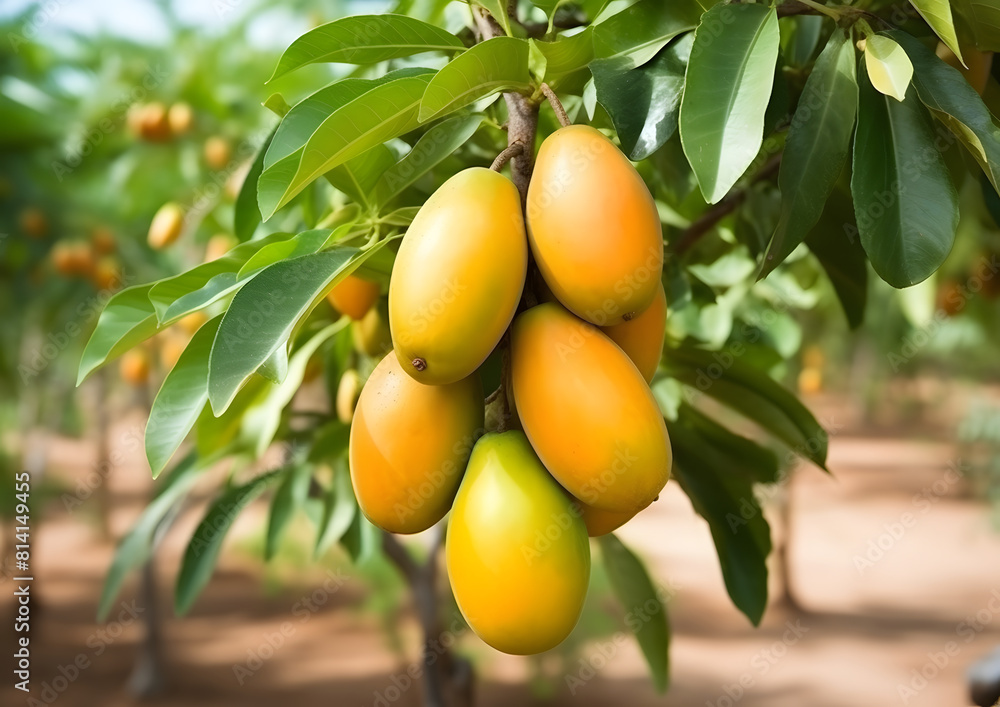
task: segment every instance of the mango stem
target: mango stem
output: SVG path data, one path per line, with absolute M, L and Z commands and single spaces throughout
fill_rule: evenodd
M 545 96 L 553 109 L 559 121 L 561 127 L 566 127 L 572 124 L 565 110 L 554 91 L 544 82 L 540 86 L 541 91 Z
M 516 142 L 507 147 L 499 153 L 491 165 L 490 169 L 496 172 L 500 172 L 504 165 L 511 159 L 524 153 L 524 143 Z

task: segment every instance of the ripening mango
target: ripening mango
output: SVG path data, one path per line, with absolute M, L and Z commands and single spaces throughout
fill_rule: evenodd
M 133 386 L 141 386 L 146 385 L 149 379 L 150 369 L 150 360 L 148 352 L 143 348 L 135 348 L 127 351 L 123 354 L 120 363 L 120 373 L 123 380 Z
M 349 369 L 342 374 L 338 386 L 335 401 L 335 408 L 338 420 L 345 424 L 351 424 L 362 386 L 361 378 L 356 370 Z
M 555 647 L 567 637 L 578 621 L 587 592 L 590 570 L 590 550 L 585 526 L 568 498 L 542 465 L 521 431 L 513 431 L 487 434 L 475 445 L 449 520 L 446 545 L 446 565 L 456 601 L 467 622 L 480 638 L 499 651 L 519 655 L 537 654 Z
M 388 321 L 388 309 L 387 304 L 384 300 L 379 302 L 368 311 L 363 318 L 352 323 L 351 328 L 352 338 L 355 348 L 369 356 L 380 357 L 392 349 L 392 341 Z
M 338 283 L 327 295 L 328 300 L 335 309 L 354 320 L 361 320 L 377 301 L 380 290 L 379 284 L 353 275 L 348 275 L 345 279 Z
M 395 356 L 390 352 L 380 362 L 364 386 L 354 412 L 349 444 L 349 462 L 352 480 L 359 506 L 371 522 L 389 532 L 412 533 L 423 531 L 438 522 L 449 510 L 473 445 L 484 424 L 484 404 L 482 387 L 478 374 L 443 387 L 419 384 L 403 372 Z
M 672 461 L 670 442 L 663 418 L 645 380 L 623 351 L 597 328 L 577 318 L 555 302 L 539 305 L 520 314 L 512 326 L 511 353 L 512 387 L 518 415 L 529 440 L 546 468 L 575 498 L 602 510 L 633 513 L 645 507 L 657 497 L 669 478 Z
M 578 505 L 580 515 L 590 537 L 598 537 L 614 531 L 633 518 L 638 512 L 619 512 L 602 510 L 575 500 Z
M 511 180 L 486 168 L 469 168 L 450 178 L 427 200 L 405 234 L 395 261 L 389 292 L 389 317 L 395 352 L 404 370 L 418 381 L 429 384 L 445 384 L 465 378 L 478 368 L 498 343 L 514 315 L 524 285 L 528 253 L 519 195 Z
M 662 282 L 657 289 L 653 302 L 646 310 L 629 321 L 603 328 L 601 330 L 627 354 L 643 376 L 647 383 L 651 381 L 657 370 L 662 352 L 666 327 L 667 303 Z
M 533 256 L 548 286 L 563 305 L 578 316 L 601 327 L 632 319 L 646 309 L 655 297 L 663 266 L 663 242 L 659 217 L 652 197 L 635 168 L 611 141 L 594 128 L 581 124 L 558 129 L 541 144 L 526 200 L 528 235 Z
M 184 209 L 175 202 L 169 202 L 160 207 L 154 216 L 148 232 L 147 241 L 151 248 L 159 250 L 167 247 L 176 241 L 183 231 L 184 223 Z

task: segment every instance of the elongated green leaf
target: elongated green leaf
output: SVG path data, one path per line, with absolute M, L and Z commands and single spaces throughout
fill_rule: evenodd
M 598 100 L 612 118 L 624 152 L 635 161 L 644 159 L 661 147 L 676 132 L 678 114 L 683 91 L 685 71 L 694 36 L 689 34 L 672 43 L 661 51 L 653 60 L 640 67 L 622 71 L 622 59 L 600 59 L 591 63 L 590 68 L 593 73 Z
M 210 356 L 209 397 L 212 408 L 218 416 L 226 409 L 241 386 L 279 346 L 284 345 L 297 322 L 310 311 L 328 291 L 384 245 L 385 241 L 363 251 L 342 246 L 332 250 L 281 261 L 265 269 L 239 291 L 222 320 Z
M 380 144 L 326 173 L 326 178 L 338 189 L 352 198 L 365 210 L 374 210 L 379 206 L 372 188 L 385 171 L 396 163 L 395 155 L 385 144 Z
M 249 453 L 256 447 L 256 440 L 247 440 L 241 436 L 244 426 L 244 415 L 249 408 L 259 402 L 271 389 L 272 384 L 261 376 L 251 376 L 244 387 L 240 389 L 234 400 L 223 414 L 216 418 L 209 404 L 205 406 L 195 425 L 196 448 L 200 456 L 217 455 L 228 455 L 243 452 Z
M 334 467 L 334 478 L 330 488 L 324 496 L 323 512 L 319 526 L 314 554 L 316 558 L 322 556 L 331 545 L 341 540 L 354 522 L 356 516 L 360 514 L 346 463 L 341 459 Z M 347 438 L 345 433 L 344 440 L 345 448 Z
M 955 11 L 964 21 L 965 26 L 974 39 L 977 49 L 984 52 L 993 52 L 1000 51 L 1000 7 L 995 0 L 952 0 L 952 6 Z
M 903 102 L 892 100 L 876 91 L 863 74 L 860 83 L 859 120 L 855 139 L 851 188 L 861 242 L 876 272 L 893 287 L 905 287 L 921 282 L 937 269 L 951 250 L 959 218 L 958 198 L 941 155 L 934 145 L 935 137 L 930 117 L 912 89 Z
M 579 33 L 549 42 L 530 39 L 530 53 L 534 71 L 539 80 L 544 81 L 554 90 L 572 82 L 578 77 L 583 77 L 589 64 L 594 60 L 595 54 L 592 27 L 588 27 Z
M 509 17 L 507 9 L 507 0 L 474 0 L 474 4 L 486 9 L 490 14 L 504 30 L 508 36 L 512 35 Z
M 822 216 L 805 241 L 822 266 L 832 284 L 852 329 L 858 328 L 862 322 L 866 304 L 868 271 L 866 255 L 857 234 L 857 229 L 850 198 L 836 190 L 828 201 Z
M 287 350 L 285 346 L 279 346 L 263 364 L 262 364 L 256 372 L 270 382 L 276 384 L 281 384 L 285 379 L 288 372 L 289 360 Z
M 231 291 L 237 280 L 236 274 L 256 254 L 270 245 L 295 239 L 290 233 L 275 233 L 260 239 L 239 245 L 221 257 L 197 266 L 182 274 L 161 280 L 152 284 L 148 297 L 161 323 L 165 325 L 176 321 L 185 315 L 206 306 Z
M 528 67 L 529 44 L 524 40 L 507 37 L 497 37 L 478 44 L 452 61 L 439 71 L 429 83 L 420 103 L 419 120 L 424 122 L 464 107 L 479 99 L 500 91 L 526 91 L 530 89 L 530 77 Z
M 103 587 L 98 610 L 98 621 L 104 622 L 128 572 L 142 565 L 150 558 L 156 539 L 157 530 L 163 521 L 182 500 L 194 485 L 201 467 L 197 464 L 197 458 L 192 453 L 177 464 L 166 477 L 158 489 L 155 497 L 143 511 L 127 535 L 123 537 L 116 550 Z
M 222 318 L 221 314 L 199 328 L 166 377 L 152 405 L 145 432 L 145 451 L 154 479 L 162 471 L 195 424 L 208 399 L 208 362 L 213 340 Z
M 301 232 L 292 238 L 268 244 L 255 253 L 242 265 L 237 274 L 237 280 L 242 283 L 261 270 L 279 261 L 314 253 L 335 242 L 347 236 L 352 231 L 352 224 L 345 224 L 332 231 L 325 229 L 317 229 Z
M 210 579 L 227 532 L 240 513 L 271 484 L 281 477 L 284 470 L 276 470 L 261 475 L 244 485 L 229 489 L 213 503 L 195 531 L 186 549 L 177 580 L 175 596 L 175 612 L 180 615 L 186 613 Z
M 354 563 L 358 565 L 365 565 L 378 555 L 381 549 L 383 535 L 383 531 L 377 528 L 361 513 L 355 513 L 354 518 L 341 539 L 341 544 L 348 553 Z
M 765 277 L 799 245 L 817 222 L 847 160 L 856 112 L 858 94 L 853 43 L 843 31 L 835 30 L 806 82 L 789 130 L 779 173 L 779 185 L 782 195 L 781 210 L 776 230 L 762 262 L 759 277 Z
M 773 483 L 777 480 L 780 469 L 777 457 L 773 452 L 748 439 L 733 432 L 702 412 L 686 403 L 682 403 L 678 414 L 701 438 L 714 448 L 732 458 L 731 471 L 743 474 L 754 483 Z
M 373 189 L 374 201 L 379 204 L 386 204 L 401 193 L 467 141 L 483 122 L 483 115 L 461 115 L 447 119 L 433 126 L 424 133 L 405 156 L 394 165 L 385 170 L 379 178 Z
M 599 538 L 603 559 L 610 583 L 627 617 L 626 624 L 635 635 L 645 658 L 649 666 L 654 686 L 661 693 L 665 692 L 669 684 L 669 656 L 670 634 L 669 618 L 661 597 L 662 593 L 658 590 L 640 559 L 633 553 L 613 534 L 607 534 Z
M 641 0 L 627 9 L 612 16 L 595 27 L 594 37 L 595 55 L 599 58 L 621 58 L 621 70 L 628 70 L 642 65 L 653 58 L 671 39 L 682 33 L 696 28 L 704 10 L 703 5 L 696 0 L 673 0 L 667 3 L 660 0 Z M 713 23 L 713 29 L 719 23 L 732 24 L 733 15 L 719 15 Z
M 695 511 L 707 521 L 715 544 L 727 590 L 733 602 L 755 625 L 759 624 L 767 604 L 767 557 L 772 548 L 769 526 L 753 492 L 752 481 L 744 475 L 732 473 L 733 457 L 713 445 L 682 417 L 671 428 L 671 438 L 674 454 L 674 475 L 691 501 Z
M 706 12 L 696 32 L 687 71 L 679 121 L 681 143 L 705 198 L 709 203 L 716 203 L 722 199 L 756 157 L 763 141 L 764 118 L 773 83 L 773 74 L 779 46 L 779 32 L 776 12 L 762 5 L 741 4 L 737 5 L 718 5 Z
M 903 101 L 913 73 L 913 67 L 907 55 L 897 43 L 887 36 L 875 35 L 867 37 L 864 57 L 869 81 L 879 92 L 892 97 L 901 102 Z
M 262 219 L 257 202 L 257 183 L 264 167 L 264 157 L 279 126 L 275 126 L 263 143 L 254 159 L 241 187 L 234 207 L 234 234 L 238 240 L 242 242 L 250 239 Z
M 949 0 L 909 0 L 913 6 L 938 36 L 961 61 L 962 56 L 954 24 Z
M 296 39 L 282 55 L 269 82 L 309 63 L 330 62 L 357 64 L 369 64 L 431 51 L 457 52 L 465 49 L 460 39 L 440 28 L 417 19 L 401 15 L 386 14 L 382 15 L 361 15 L 342 18 L 315 28 Z
M 410 131 L 419 124 L 417 114 L 430 74 L 397 79 L 375 87 L 336 110 L 315 130 L 301 151 L 281 159 L 265 170 L 258 183 L 258 198 L 261 210 L 268 218 L 279 208 L 289 201 L 317 177 L 382 142 Z
M 738 352 L 713 352 L 691 347 L 666 349 L 661 365 L 669 375 L 693 389 L 714 398 L 755 422 L 786 444 L 795 452 L 825 469 L 828 440 L 825 430 L 794 395 L 761 370 L 738 357 Z
M 915 38 L 901 31 L 887 33 L 903 47 L 915 67 L 913 85 L 922 103 L 956 135 L 978 162 L 996 189 L 1000 189 L 1000 130 L 978 93 L 970 86 L 961 73 L 944 62 Z
M 312 467 L 307 464 L 298 464 L 289 469 L 277 490 L 271 505 L 265 544 L 265 561 L 272 559 L 277 550 L 281 538 L 296 510 L 303 506 L 306 500 L 312 475 Z
M 147 284 L 127 288 L 115 294 L 108 302 L 98 319 L 96 327 L 84 349 L 79 367 L 77 386 L 95 369 L 110 361 L 115 359 L 127 350 L 158 333 L 161 329 L 157 321 L 156 314 L 148 296 L 153 285 Z

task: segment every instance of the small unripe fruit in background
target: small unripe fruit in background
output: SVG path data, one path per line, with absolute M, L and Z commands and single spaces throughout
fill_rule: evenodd
M 95 260 L 93 251 L 89 243 L 78 241 L 57 243 L 53 248 L 50 255 L 56 271 L 63 275 L 88 277 L 93 274 L 95 267 Z
M 117 244 L 113 232 L 108 228 L 104 226 L 99 226 L 93 230 L 91 237 L 91 241 L 94 251 L 100 255 L 108 255 L 115 252 L 117 248 Z
M 206 245 L 204 261 L 209 262 L 217 259 L 225 255 L 239 243 L 236 237 L 227 233 L 217 233 L 210 237 Z
M 149 379 L 150 367 L 149 355 L 144 347 L 131 349 L 123 354 L 120 363 L 120 372 L 123 380 L 133 386 L 141 386 L 147 384 Z
M 105 256 L 98 260 L 94 267 L 92 275 L 92 281 L 95 287 L 99 290 L 118 290 L 122 285 L 122 276 L 121 263 L 113 256 Z
M 142 108 L 139 117 L 139 135 L 145 140 L 153 142 L 164 142 L 173 138 L 168 118 L 167 109 L 165 105 L 159 102 L 154 102 L 146 105 Z
M 184 212 L 180 205 L 173 202 L 169 202 L 161 207 L 155 214 L 150 226 L 147 239 L 150 246 L 156 251 L 167 247 L 176 241 L 183 231 L 184 221 Z
M 195 311 L 180 319 L 178 322 L 180 329 L 190 336 L 196 333 L 208 320 L 208 315 L 203 311 Z
M 667 306 L 665 292 L 661 282 L 652 304 L 643 312 L 629 321 L 612 326 L 602 328 L 603 332 L 627 354 L 648 383 L 656 373 L 662 353 L 666 328 Z
M 345 424 L 350 424 L 353 419 L 355 410 L 361 391 L 361 378 L 355 369 L 349 369 L 343 373 L 339 382 L 336 396 L 335 407 L 338 420 Z
M 42 238 L 47 235 L 49 228 L 48 219 L 43 211 L 37 207 L 28 207 L 21 212 L 19 218 L 19 224 L 23 233 L 33 238 Z
M 194 114 L 190 105 L 184 101 L 172 104 L 168 113 L 168 121 L 170 129 L 174 135 L 182 135 L 187 133 L 192 128 L 194 120 Z
M 204 145 L 204 154 L 206 162 L 210 169 L 217 171 L 223 170 L 228 166 L 231 156 L 231 148 L 229 142 L 224 138 L 217 136 L 212 136 L 207 139 Z
M 327 296 L 329 302 L 336 310 L 354 320 L 361 320 L 373 306 L 377 300 L 380 292 L 379 284 L 353 275 L 349 275 L 329 292 Z
M 185 335 L 174 329 L 170 329 L 163 333 L 159 341 L 159 360 L 162 367 L 169 372 L 176 364 L 187 345 L 189 340 Z
M 392 340 L 388 320 L 388 311 L 387 304 L 384 300 L 379 302 L 369 310 L 361 320 L 353 322 L 351 326 L 352 332 L 352 338 L 355 348 L 368 356 L 380 358 L 392 349 Z

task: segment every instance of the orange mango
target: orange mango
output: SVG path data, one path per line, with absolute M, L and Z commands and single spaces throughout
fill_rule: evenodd
M 667 302 L 662 282 L 658 288 L 652 304 L 643 312 L 629 321 L 603 328 L 603 332 L 627 354 L 643 376 L 647 383 L 651 381 L 657 370 L 663 349 L 667 312 Z
M 380 290 L 379 284 L 353 275 L 348 275 L 345 279 L 338 283 L 327 295 L 329 303 L 337 310 L 354 320 L 361 320 L 377 301 Z

